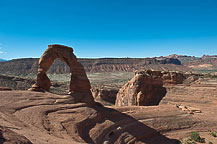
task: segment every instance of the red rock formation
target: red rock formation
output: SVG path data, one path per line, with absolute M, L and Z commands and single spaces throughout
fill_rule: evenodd
M 162 78 L 163 84 L 180 84 L 184 82 L 182 81 L 186 78 L 185 77 L 182 73 L 176 72 L 162 72 Z
M 118 87 L 117 89 L 115 88 L 105 89 L 107 88 L 92 88 L 91 91 L 93 96 L 95 100 L 95 101 L 99 102 L 104 105 L 113 105 L 115 104 L 116 96 L 118 92 Z
M 115 105 L 118 106 L 145 105 L 155 105 L 159 104 L 160 100 L 164 97 L 166 93 L 166 89 L 163 86 L 163 84 L 175 84 L 182 83 L 185 78 L 181 73 L 173 72 L 168 72 L 154 71 L 149 70 L 145 71 L 136 71 L 135 76 L 120 89 L 117 95 L 116 101 Z
M 30 90 L 37 91 L 49 91 L 50 89 L 51 83 L 49 79 L 46 74 L 46 73 L 51 65 L 52 65 L 55 59 L 59 58 L 63 61 L 67 63 L 67 64 L 70 68 L 71 74 L 71 80 L 69 88 L 69 92 L 90 92 L 90 87 L 91 89 L 90 83 L 88 79 L 84 69 L 82 65 L 78 62 L 76 57 L 73 53 L 73 49 L 70 47 L 65 46 L 61 45 L 53 44 L 55 45 L 49 45 L 48 48 L 39 59 L 39 64 L 37 78 L 36 82 L 32 87 Z

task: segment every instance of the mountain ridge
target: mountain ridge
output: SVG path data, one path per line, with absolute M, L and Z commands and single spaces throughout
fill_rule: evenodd
M 205 55 L 202 57 L 197 57 L 184 55 L 180 55 L 172 54 L 173 55 L 166 56 L 147 58 L 90 58 L 78 58 L 78 60 L 84 67 L 86 72 L 94 73 L 99 72 L 113 72 L 118 71 L 133 72 L 136 70 L 148 69 L 159 70 L 170 71 L 168 70 L 183 71 L 201 71 L 199 70 L 206 71 L 204 70 L 213 71 L 217 71 L 217 57 Z M 22 75 L 35 74 L 37 73 L 38 63 L 39 58 L 24 58 L 20 59 L 13 59 L 9 61 L 1 62 L 0 65 L 0 73 L 3 74 Z M 59 74 L 66 73 L 70 73 L 69 68 L 66 63 L 61 62 L 58 58 L 53 64 L 47 73 L 55 73 Z
M 4 62 L 8 60 L 2 59 L 0 57 L 0 62 Z

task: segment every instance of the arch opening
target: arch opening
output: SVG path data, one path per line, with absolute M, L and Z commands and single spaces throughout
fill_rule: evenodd
M 88 78 L 87 77 L 86 73 L 81 63 L 77 61 L 77 59 L 73 52 L 72 48 L 67 46 L 55 44 L 51 45 L 48 45 L 48 47 L 42 55 L 39 60 L 39 64 L 36 82 L 29 90 L 38 91 L 50 91 L 51 83 L 50 79 L 49 78 L 46 73 L 52 65 L 56 59 L 59 59 L 64 62 L 68 65 L 70 69 L 71 77 L 69 86 L 68 91 L 69 93 L 78 92 L 90 92 L 91 86 Z

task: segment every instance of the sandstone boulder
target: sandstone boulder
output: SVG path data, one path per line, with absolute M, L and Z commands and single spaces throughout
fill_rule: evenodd
M 161 99 L 165 96 L 166 92 L 166 88 L 163 87 L 164 84 L 178 84 L 182 83 L 185 78 L 183 74 L 176 72 L 164 72 L 158 71 L 147 70 L 143 71 L 137 71 L 135 72 L 135 76 L 120 89 L 117 95 L 115 106 L 123 106 L 140 105 L 138 106 L 145 105 L 158 105 Z

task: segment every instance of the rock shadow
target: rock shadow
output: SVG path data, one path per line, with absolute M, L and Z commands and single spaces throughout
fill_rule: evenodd
M 161 134 L 153 128 L 149 127 L 131 116 L 130 116 L 112 108 L 103 107 L 102 105 L 98 104 L 98 106 L 90 107 L 96 110 L 98 114 L 98 119 L 97 117 L 94 121 L 88 120 L 84 123 L 87 126 L 80 133 L 81 138 L 86 142 L 89 143 L 102 143 L 107 142 L 108 144 L 112 144 L 118 141 L 118 143 L 133 143 L 138 142 L 148 144 L 177 144 L 181 143 L 179 141 L 174 139 L 170 139 Z M 89 134 L 91 129 L 98 123 L 102 123 L 106 121 L 107 120 L 108 120 L 115 124 L 105 129 L 101 135 L 97 138 L 96 142 L 94 142 L 91 138 Z
M 148 105 L 149 106 L 154 106 L 159 105 L 160 101 L 165 97 L 167 93 L 167 89 L 165 87 L 161 87 L 159 91 L 157 92 L 155 92 L 154 96 L 153 96 Z
M 0 144 L 4 144 L 2 143 L 6 142 L 6 139 L 3 137 L 2 132 L 0 129 Z

